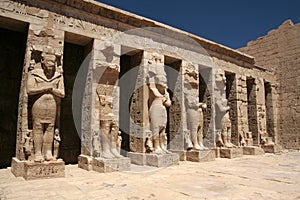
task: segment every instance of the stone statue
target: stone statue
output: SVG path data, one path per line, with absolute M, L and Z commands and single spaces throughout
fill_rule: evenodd
M 228 148 L 236 147 L 235 145 L 231 143 L 231 122 L 229 113 L 229 109 L 223 117 L 222 120 L 221 138 L 220 140 L 221 146 Z
M 231 122 L 229 113 L 230 107 L 228 106 L 228 102 L 226 98 L 226 78 L 223 71 L 219 69 L 215 71 L 215 87 L 214 89 L 216 109 L 216 131 L 217 129 L 216 138 L 216 144 L 219 148 L 223 146 L 229 148 L 234 147 L 236 146 L 231 143 Z
M 119 130 L 118 126 L 116 122 L 112 120 L 100 120 L 101 136 L 101 146 L 102 148 L 101 157 L 108 159 L 116 158 L 120 158 L 124 156 L 121 156 L 119 150 L 118 151 Z
M 95 132 L 94 130 L 92 138 L 93 154 L 94 157 L 100 157 L 101 153 L 101 146 L 99 134 L 96 130 Z
M 55 129 L 54 135 L 53 150 L 53 156 L 54 160 L 57 160 L 59 151 L 59 145 L 61 140 L 59 132 L 59 129 Z
M 25 140 L 23 148 L 24 150 L 25 158 L 28 159 L 31 154 L 32 149 L 33 145 L 32 130 L 28 130 L 28 132 L 27 132 L 25 137 L 24 138 Z
M 101 148 L 100 153 L 100 157 L 107 158 L 105 159 L 121 158 L 123 157 L 120 153 L 121 142 L 120 135 L 119 127 L 117 122 L 114 118 L 113 111 L 113 99 L 112 95 L 113 95 L 114 86 L 102 84 L 99 84 L 96 91 L 99 99 L 99 103 L 100 107 L 99 109 L 100 127 L 100 137 L 98 136 L 94 136 L 99 138 Z
M 53 147 L 54 133 L 56 118 L 57 120 L 58 109 L 60 105 L 60 99 L 65 97 L 63 76 L 56 68 L 56 57 L 55 55 L 43 53 L 42 56 L 41 65 L 42 69 L 36 68 L 28 72 L 27 92 L 30 97 L 34 100 L 32 107 L 32 121 L 33 129 L 32 131 L 34 143 L 34 159 L 36 162 L 49 161 L 53 160 L 53 155 L 52 151 Z
M 204 122 L 203 115 L 203 110 L 208 106 L 204 103 L 196 103 L 198 104 L 193 103 L 189 103 L 189 99 L 187 95 L 186 97 L 186 108 L 187 124 L 187 128 L 189 131 L 189 138 L 187 138 L 187 149 L 190 150 L 192 149 L 197 150 L 203 150 L 207 149 L 203 144 L 203 126 Z
M 167 89 L 167 85 L 166 74 L 162 66 L 162 69 L 155 72 L 149 80 L 149 108 L 149 113 L 150 129 L 152 132 L 152 137 L 148 138 L 147 145 L 151 147 L 153 143 L 153 152 L 158 154 L 171 153 L 167 149 L 167 137 L 166 133 L 167 117 L 167 112 L 166 107 L 168 107 L 172 104 Z
M 184 101 L 186 114 L 187 130 L 188 135 L 186 136 L 187 150 L 203 150 L 207 149 L 203 144 L 203 126 L 204 122 L 203 115 L 203 110 L 208 106 L 204 103 L 199 103 L 199 93 L 198 95 L 199 87 L 199 83 L 198 72 L 197 68 L 193 65 L 190 64 L 185 67 L 184 76 L 185 81 L 184 84 Z

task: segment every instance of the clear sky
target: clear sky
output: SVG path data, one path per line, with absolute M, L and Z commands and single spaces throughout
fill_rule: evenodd
M 97 1 L 146 17 L 180 29 L 235 49 L 246 46 L 247 42 L 262 36 L 266 35 L 269 30 L 276 28 L 286 20 L 290 19 L 295 23 L 299 23 L 300 17 L 300 0 L 228 0 L 226 1 L 218 0 L 137 0 L 97 0 Z

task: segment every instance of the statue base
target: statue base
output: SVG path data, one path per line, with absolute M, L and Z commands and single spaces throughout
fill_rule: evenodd
M 130 169 L 130 159 L 126 157 L 109 159 L 99 158 L 94 158 L 89 156 L 81 155 L 78 158 L 78 167 L 86 170 L 89 171 L 93 170 L 101 173 L 107 173 L 117 171 L 129 171 Z
M 156 167 L 160 168 L 161 167 L 166 167 L 179 164 L 179 155 L 176 153 L 166 154 L 138 153 L 129 152 L 127 155 L 130 159 L 132 164 L 140 165 L 144 165 Z
M 220 158 L 230 158 L 228 159 L 238 158 L 243 156 L 243 149 L 241 148 L 220 148 L 219 151 L 220 154 Z
M 243 154 L 246 155 L 263 155 L 265 153 L 263 149 L 259 147 L 255 146 L 244 146 L 242 147 L 243 149 Z
M 209 150 L 205 150 L 195 151 L 194 150 L 186 152 L 186 159 L 187 161 L 198 162 L 203 162 L 214 161 L 216 156 L 215 153 L 215 151 Z
M 281 146 L 274 144 L 276 145 L 270 145 L 262 146 L 262 147 L 266 154 L 267 153 L 278 153 L 282 150 Z
M 20 160 L 16 158 L 12 158 L 11 169 L 12 173 L 17 177 L 22 177 L 26 180 L 40 179 L 47 178 L 58 178 L 65 177 L 65 164 L 63 160 L 44 162 L 40 163 L 31 161 L 20 161 Z
M 182 161 L 186 161 L 187 157 L 186 159 L 186 155 L 187 151 L 181 150 L 183 151 L 179 150 L 169 150 L 173 153 L 175 153 L 179 155 L 179 160 Z

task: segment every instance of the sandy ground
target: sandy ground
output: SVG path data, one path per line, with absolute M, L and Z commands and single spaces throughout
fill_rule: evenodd
M 131 171 L 125 172 L 104 173 L 90 172 L 78 168 L 77 165 L 66 165 L 66 178 L 61 178 L 26 181 L 22 178 L 15 178 L 9 169 L 0 169 L 0 199 L 91 199 L 153 200 L 157 199 L 161 200 L 170 199 L 174 200 L 195 199 L 290 199 L 300 199 L 300 152 L 288 152 L 276 155 L 272 154 L 267 154 L 259 156 L 247 156 L 230 160 L 228 159 L 216 159 L 216 161 L 203 163 L 182 162 L 178 165 L 160 169 L 149 167 L 132 166 Z

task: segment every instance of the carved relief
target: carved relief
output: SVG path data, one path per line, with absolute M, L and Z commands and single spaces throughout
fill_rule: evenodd
M 36 63 L 32 59 L 30 70 L 28 73 L 27 90 L 28 95 L 32 102 L 31 111 L 32 119 L 32 131 L 34 147 L 34 161 L 38 162 L 49 161 L 56 159 L 58 152 L 58 148 L 57 143 L 59 131 L 58 122 L 59 117 L 60 99 L 65 97 L 63 76 L 61 67 L 57 66 L 57 57 L 53 53 L 50 48 L 49 48 L 42 52 L 40 62 Z M 57 128 L 56 135 L 54 133 L 55 128 Z M 55 151 L 55 155 L 53 155 L 53 146 Z

